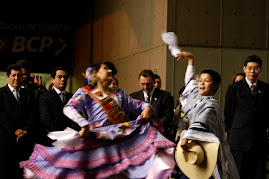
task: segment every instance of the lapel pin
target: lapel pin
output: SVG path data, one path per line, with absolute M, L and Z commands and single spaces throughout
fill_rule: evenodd
M 157 99 L 158 98 L 154 98 L 155 102 Z
M 258 93 L 261 93 L 260 89 L 259 91 L 258 89 Z

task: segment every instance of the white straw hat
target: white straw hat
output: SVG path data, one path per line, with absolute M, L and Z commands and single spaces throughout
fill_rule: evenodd
M 175 154 L 175 158 L 178 165 L 181 170 L 188 178 L 193 179 L 206 179 L 210 178 L 213 174 L 215 166 L 216 166 L 218 153 L 219 143 L 196 141 L 189 140 L 187 147 L 189 147 L 189 151 L 184 151 L 180 145 L 181 141 L 178 143 Z

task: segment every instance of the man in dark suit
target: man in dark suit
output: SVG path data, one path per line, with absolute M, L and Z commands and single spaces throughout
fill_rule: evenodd
M 31 91 L 21 88 L 22 76 L 21 68 L 14 64 L 8 66 L 7 71 L 7 77 L 8 85 L 0 89 L 0 139 L 1 143 L 0 152 L 0 178 L 23 178 L 23 171 L 19 167 L 19 162 L 23 160 L 27 160 L 32 152 L 34 144 L 33 137 L 34 136 L 33 132 L 35 116 L 34 95 Z
M 269 89 L 269 85 L 266 83 L 258 80 L 258 76 L 261 70 L 262 64 L 262 60 L 257 55 L 253 55 L 246 58 L 243 69 L 246 76 L 243 80 L 232 84 L 228 87 L 225 100 L 225 125 L 227 133 L 227 138 L 241 178 L 246 179 L 250 178 L 253 179 L 265 179 L 267 152 L 267 138 L 266 129 L 268 126 L 269 116 L 268 118 Z
M 142 70 L 139 75 L 138 77 L 141 89 L 140 91 L 135 92 L 129 95 L 133 98 L 136 99 L 150 103 L 153 107 L 154 108 L 153 115 L 154 115 L 162 120 L 165 132 L 164 133 L 165 136 L 168 137 L 169 131 L 169 127 L 173 119 L 174 113 L 173 109 L 174 107 L 174 102 L 172 97 L 170 93 L 166 91 L 158 89 L 154 87 L 154 75 L 152 71 L 150 70 Z M 135 118 L 140 114 L 136 114 L 135 117 L 130 117 L 133 119 Z
M 16 62 L 17 65 L 21 67 L 22 73 L 22 88 L 26 88 L 31 91 L 33 90 L 37 103 L 40 95 L 41 94 L 47 91 L 47 90 L 43 84 L 42 83 L 42 77 L 38 75 L 35 75 L 31 73 L 31 68 L 30 64 L 27 60 L 23 59 Z
M 48 132 L 55 131 L 61 131 L 68 127 L 72 128 L 79 131 L 81 129 L 78 125 L 63 114 L 63 108 L 71 97 L 72 97 L 72 94 L 65 91 L 68 81 L 69 75 L 68 70 L 63 67 L 57 67 L 52 71 L 51 76 L 51 80 L 53 84 L 53 89 L 41 94 L 40 99 L 40 106 L 39 104 L 40 112 L 40 116 L 42 124 L 44 125 L 46 130 L 46 135 Z M 45 137 L 44 141 L 40 141 L 44 145 L 51 145 L 52 140 L 47 137 Z

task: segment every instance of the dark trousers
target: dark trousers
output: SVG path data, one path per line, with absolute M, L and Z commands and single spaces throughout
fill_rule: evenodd
M 240 178 L 245 179 L 266 179 L 266 159 L 267 161 L 266 151 L 265 153 L 260 150 L 252 148 L 251 150 L 247 151 L 239 151 L 231 150 L 233 156 L 240 176 Z
M 23 169 L 21 168 L 19 168 L 19 162 L 20 162 L 17 157 L 16 154 L 9 152 L 0 152 L 0 178 L 7 179 L 23 179 Z

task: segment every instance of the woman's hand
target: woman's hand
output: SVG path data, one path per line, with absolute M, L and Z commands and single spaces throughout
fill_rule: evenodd
M 181 146 L 183 150 L 188 151 L 189 149 L 189 147 L 187 145 L 189 141 L 189 139 L 185 138 L 183 138 L 180 145 Z
M 81 130 L 80 137 L 85 138 L 83 139 L 87 138 L 90 132 L 89 127 L 89 125 L 87 125 L 81 128 Z
M 151 119 L 152 115 L 152 108 L 148 106 L 148 107 L 145 108 L 141 114 L 142 115 L 144 119 L 149 120 L 147 119 Z

